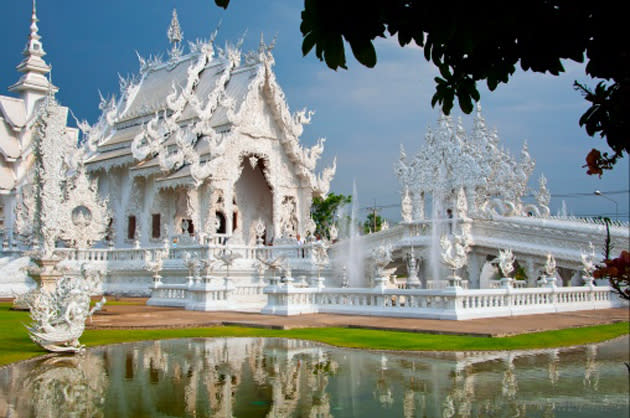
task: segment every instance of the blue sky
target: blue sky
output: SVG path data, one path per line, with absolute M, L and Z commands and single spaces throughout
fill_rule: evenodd
M 305 131 L 301 141 L 310 145 L 320 137 L 328 138 L 322 163 L 329 164 L 336 155 L 339 167 L 331 191 L 350 194 L 356 178 L 361 206 L 399 204 L 398 184 L 393 169 L 401 142 L 410 154 L 420 148 L 427 127 L 435 124 L 439 112 L 430 106 L 437 71 L 425 61 L 419 48 L 401 48 L 391 39 L 377 41 L 378 65 L 373 69 L 364 68 L 349 56 L 349 70 L 333 72 L 311 55 L 302 58 L 299 26 L 302 2 L 291 0 L 233 0 L 227 11 L 217 8 L 212 0 L 112 0 L 106 1 L 38 0 L 39 27 L 48 63 L 53 65 L 53 81 L 60 89 L 57 98 L 81 119 L 95 122 L 98 116 L 98 93 L 119 95 L 118 74 L 132 74 L 138 71 L 137 51 L 143 56 L 164 52 L 169 48 L 166 33 L 173 7 L 177 8 L 185 40 L 208 37 L 221 19 L 223 24 L 216 41 L 235 43 L 247 29 L 243 50 L 256 49 L 261 31 L 268 40 L 277 35 L 275 71 L 293 111 L 306 107 L 316 112 L 312 122 Z M 501 86 L 491 94 L 482 88 L 482 103 L 487 125 L 497 128 L 506 147 L 517 153 L 526 138 L 537 165 L 530 183 L 535 188 L 541 171 L 547 176 L 552 194 L 552 212 L 556 213 L 565 199 L 570 212 L 577 215 L 615 215 L 615 203 L 595 195 L 575 196 L 595 191 L 628 191 L 630 167 L 626 156 L 612 173 L 600 178 L 585 175 L 584 157 L 592 147 L 605 148 L 602 140 L 589 138 L 578 125 L 578 118 L 587 107 L 581 96 L 572 89 L 573 80 L 588 81 L 582 64 L 566 63 L 566 73 L 559 77 L 518 72 L 509 84 Z M 0 66 L 1 94 L 8 94 L 6 88 L 20 78 L 14 67 L 19 63 L 29 30 L 31 0 L 2 0 Z M 628 193 L 609 195 L 617 203 L 619 213 L 628 218 Z M 398 208 L 383 212 L 393 220 L 399 219 Z M 471 126 L 471 117 L 464 117 L 464 126 Z

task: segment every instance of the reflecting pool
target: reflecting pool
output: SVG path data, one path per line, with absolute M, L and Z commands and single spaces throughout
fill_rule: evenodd
M 82 356 L 72 357 L 61 356 L 24 362 L 0 369 L 0 417 L 264 417 L 456 417 L 519 416 L 560 417 L 629 417 L 629 376 L 624 361 L 628 361 L 629 341 L 627 336 L 604 343 L 573 348 L 522 352 L 414 353 L 375 352 L 334 348 L 300 340 L 249 338 L 188 339 L 123 344 L 92 349 Z

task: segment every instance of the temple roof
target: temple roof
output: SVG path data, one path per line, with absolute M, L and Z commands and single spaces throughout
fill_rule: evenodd
M 224 49 L 215 47 L 216 31 L 209 41 L 199 41 L 190 44 L 190 53 L 182 54 L 180 29 L 171 22 L 171 32 L 177 35 L 168 37 L 173 45 L 166 62 L 154 57 L 147 59 L 139 56 L 140 70 L 138 75 L 128 79 L 121 79 L 122 98 L 101 101 L 102 116 L 95 126 L 83 125 L 89 156 L 86 162 L 90 171 L 125 165 L 144 175 L 160 173 L 164 179 L 178 177 L 190 171 L 193 177 L 202 173 L 204 178 L 211 176 L 212 171 L 206 163 L 209 153 L 215 157 L 222 152 L 221 145 L 226 134 L 237 131 L 252 138 L 264 137 L 279 141 L 289 159 L 295 164 L 295 174 L 305 180 L 319 194 L 326 194 L 334 172 L 334 167 L 326 169 L 319 177 L 314 172 L 315 166 L 323 151 L 323 139 L 311 148 L 304 148 L 298 143 L 304 124 L 309 123 L 311 113 L 304 110 L 291 115 L 282 91 L 272 70 L 275 61 L 271 53 L 272 47 L 261 41 L 259 49 L 244 54 L 239 50 L 241 41 L 236 45 L 226 44 Z M 200 184 L 203 178 L 195 178 L 195 184 Z M 175 12 L 172 20 L 178 20 Z
M 2 116 L 11 127 L 18 129 L 25 126 L 27 117 L 24 102 L 22 99 L 5 96 L 0 96 L 0 111 Z

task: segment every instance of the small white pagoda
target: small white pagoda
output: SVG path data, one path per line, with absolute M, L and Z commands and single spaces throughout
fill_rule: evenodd
M 40 117 L 47 98 L 57 92 L 58 88 L 53 85 L 47 77 L 52 68 L 42 59 L 46 54 L 38 30 L 35 3 L 33 3 L 31 25 L 27 43 L 23 53 L 24 58 L 16 68 L 23 74 L 17 82 L 9 87 L 9 91 L 16 93 L 18 97 L 0 96 L 0 228 L 3 234 L 3 245 L 5 249 L 16 244 L 16 208 L 21 190 L 28 187 L 33 183 L 36 146 Z M 77 146 L 79 130 L 65 126 L 68 113 L 68 107 L 56 106 L 55 111 L 61 134 L 56 138 L 56 149 L 61 153 Z

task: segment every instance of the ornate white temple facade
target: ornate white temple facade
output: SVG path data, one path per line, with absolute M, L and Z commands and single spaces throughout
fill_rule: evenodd
M 101 194 L 110 198 L 112 212 L 111 239 L 116 247 L 130 246 L 137 240 L 142 247 L 166 240 L 182 243 L 202 243 L 211 236 L 228 236 L 231 244 L 256 245 L 255 227 L 260 223 L 264 228 L 263 242 L 268 244 L 309 234 L 310 205 L 313 197 L 327 194 L 335 169 L 334 164 L 319 174 L 314 170 L 323 150 L 324 138 L 311 148 L 302 146 L 299 140 L 304 124 L 310 121 L 311 113 L 304 110 L 292 115 L 273 71 L 274 60 L 270 46 L 261 41 L 258 51 L 241 53 L 240 43 L 220 48 L 215 45 L 216 31 L 209 40 L 190 43 L 188 52 L 184 52 L 180 27 L 175 10 L 168 34 L 172 47 L 166 60 L 140 58 L 140 74 L 121 82 L 122 98 L 102 101 L 102 117 L 95 126 L 85 129 L 89 154 L 86 163 L 88 171 L 98 179 Z

